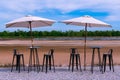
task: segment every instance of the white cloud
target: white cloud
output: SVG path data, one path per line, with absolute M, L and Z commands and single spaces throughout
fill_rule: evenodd
M 118 20 L 120 17 L 119 11 L 120 9 L 120 0 L 1 0 L 0 5 L 0 14 L 4 15 L 0 17 L 9 17 L 10 14 L 19 17 L 17 16 L 21 16 L 22 14 L 24 15 L 26 13 L 31 13 L 37 10 L 41 11 L 45 9 L 57 9 L 64 13 L 79 9 L 83 9 L 82 10 L 86 9 L 91 10 L 98 11 L 100 12 L 105 11 L 109 13 L 109 16 L 105 18 L 107 19 L 105 20 Z
M 115 9 L 120 7 L 119 4 L 120 6 L 120 1 L 118 0 L 106 0 L 108 1 L 104 0 L 105 1 L 101 0 L 9 0 L 11 1 L 7 0 L 2 0 L 0 4 L 1 7 L 14 11 L 19 11 L 17 12 L 21 11 L 19 12 L 24 11 L 33 11 L 38 9 L 49 8 L 54 8 L 58 9 L 62 11 L 71 11 L 77 9 L 87 9 L 85 8 L 90 9 L 102 8 L 107 9 Z
M 1 21 L 0 22 L 0 26 L 4 26 L 5 28 L 4 24 L 9 21 L 23 16 L 25 15 L 34 13 L 34 15 L 37 10 L 38 13 L 37 14 L 38 16 L 41 11 L 41 13 L 48 12 L 43 10 L 53 9 L 56 9 L 62 12 L 62 13 L 66 13 L 70 12 L 74 10 L 88 10 L 92 12 L 105 12 L 109 14 L 102 20 L 104 20 L 109 22 L 116 21 L 120 21 L 120 0 L 1 0 L 0 3 L 0 17 Z M 71 15 L 54 15 L 56 16 L 51 16 L 55 19 L 62 20 L 67 19 L 65 18 Z M 55 14 L 55 12 L 53 11 L 54 13 L 53 14 Z M 60 26 L 62 25 L 57 25 Z M 52 14 L 52 10 L 51 13 Z M 47 16 L 49 16 L 48 14 Z
M 27 11 L 31 11 L 37 9 L 37 6 L 39 5 L 36 5 L 37 1 L 33 0 L 9 0 L 11 1 L 7 0 L 3 0 L 2 2 L 1 0 L 0 6 L 6 9 L 13 11 L 20 12 Z
M 108 21 L 120 21 L 120 15 L 109 15 L 111 16 L 107 16 L 105 20 Z

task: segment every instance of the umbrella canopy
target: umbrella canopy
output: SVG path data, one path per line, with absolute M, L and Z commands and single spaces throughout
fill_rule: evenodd
M 86 26 L 87 23 L 87 27 L 103 27 L 101 26 L 106 27 L 104 26 L 109 27 L 110 27 L 112 26 L 106 23 L 96 19 L 90 16 L 86 15 L 78 18 L 75 18 L 67 20 L 62 21 L 63 23 L 73 25 L 82 26 Z
M 7 28 L 12 27 L 21 27 L 30 28 L 31 36 L 31 40 L 33 44 L 32 32 L 32 28 L 37 27 L 50 26 L 55 22 L 54 20 L 43 18 L 29 15 L 24 17 L 23 17 L 12 21 L 7 23 L 6 26 Z
M 30 23 L 32 28 L 34 27 L 37 27 L 50 26 L 55 22 L 54 20 L 43 18 L 29 15 L 24 17 L 23 17 L 12 21 L 7 23 L 6 25 L 7 29 L 9 27 L 23 27 L 30 28 Z
M 86 68 L 86 43 L 87 31 L 87 27 L 110 27 L 112 26 L 106 23 L 96 19 L 90 16 L 86 15 L 81 17 L 80 17 L 67 20 L 61 21 L 64 23 L 68 25 L 73 25 L 80 26 L 84 26 L 85 28 L 85 38 L 84 51 L 84 71 Z

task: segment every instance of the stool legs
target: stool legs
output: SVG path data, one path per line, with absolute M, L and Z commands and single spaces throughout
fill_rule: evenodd
M 54 56 L 52 54 L 52 57 L 51 55 L 52 59 L 54 71 L 55 73 L 55 69 L 54 60 Z
M 76 68 L 78 71 L 78 59 L 79 59 L 77 54 L 76 56 L 75 54 L 76 60 Z
M 93 49 L 92 59 L 91 66 L 91 71 L 93 74 L 93 70 L 94 60 L 94 53 L 95 49 Z
M 74 53 L 72 53 L 70 54 L 70 61 L 69 62 L 68 70 L 70 70 L 70 67 L 72 67 L 72 73 L 74 71 L 74 64 L 76 64 L 76 68 L 78 70 L 78 66 L 79 66 L 81 72 L 83 70 L 81 68 L 80 54 L 74 54 Z M 75 63 L 76 62 L 76 63 Z
M 36 57 L 36 63 L 37 71 L 40 71 L 39 60 L 38 53 L 37 49 L 35 49 Z
M 24 56 L 22 54 L 22 58 L 23 66 L 24 71 L 25 71 L 25 67 L 24 60 Z
M 11 72 L 12 72 L 14 64 L 15 55 L 13 55 L 12 65 Z
M 23 66 L 23 67 L 25 71 L 24 60 L 23 54 L 15 54 L 17 55 L 13 55 L 12 65 L 11 72 L 12 72 L 14 64 L 14 60 L 16 56 L 16 71 L 17 69 L 20 74 L 20 72 L 21 60 L 22 58 L 23 64 L 22 62 Z
M 111 55 L 111 62 L 113 71 L 114 73 L 114 68 L 113 61 L 113 57 Z
M 52 65 L 55 73 L 54 59 L 54 56 L 52 55 L 44 55 L 43 59 L 42 72 L 44 68 L 44 64 L 45 66 L 46 74 L 48 71 L 48 67 L 49 65 L 49 70 L 51 70 L 51 67 Z
M 104 73 L 106 69 L 106 60 L 107 56 L 104 56 L 104 65 L 103 63 L 104 67 Z
M 74 69 L 74 53 L 72 56 L 72 73 Z
M 17 55 L 16 67 L 16 71 L 17 69 L 20 73 L 20 57 L 21 56 Z
M 28 71 L 29 73 L 29 70 L 32 70 L 32 50 L 30 48 L 30 55 L 29 60 Z
M 114 73 L 114 68 L 112 55 L 103 54 L 103 58 L 102 67 L 103 71 L 102 69 L 102 73 L 106 71 L 106 61 L 108 56 L 109 66 L 110 72 L 112 67 Z
M 49 70 L 51 70 L 51 56 L 49 56 L 48 60 L 49 58 Z
M 71 64 L 72 66 L 72 73 L 74 69 L 74 58 L 75 56 L 72 52 L 70 55 L 70 58 L 68 70 L 70 70 Z
M 34 68 L 34 72 L 37 66 L 37 71 L 38 73 L 40 69 L 39 62 L 39 57 L 37 52 L 37 48 L 30 48 L 30 55 L 29 60 L 28 73 L 31 69 L 32 71 L 32 65 Z
M 110 55 L 109 56 L 109 68 L 111 72 L 111 62 L 112 64 L 111 59 L 112 59 Z
M 100 71 L 102 71 L 101 60 L 100 53 L 100 49 L 98 48 L 93 48 L 92 58 L 91 67 L 91 72 L 93 73 L 94 62 L 94 58 L 95 54 L 93 53 L 95 53 L 95 49 L 97 49 L 98 53 L 99 63 L 99 67 Z
M 42 70 L 43 71 L 45 59 L 45 54 L 43 58 Z
M 112 66 L 112 68 L 114 73 L 114 70 L 113 59 L 112 55 L 109 55 L 109 63 L 110 69 L 110 71 Z
M 48 66 L 48 56 L 46 56 L 46 74 L 47 72 L 48 68 L 47 70 Z
M 78 55 L 79 65 L 80 71 L 82 71 L 81 64 L 81 60 L 80 62 L 81 58 L 80 60 L 80 55 Z
M 101 59 L 100 53 L 100 49 L 98 47 L 98 52 L 99 64 L 99 68 L 101 72 L 102 70 Z
M 72 55 L 70 53 L 70 58 L 69 63 L 68 70 L 70 70 L 71 62 Z

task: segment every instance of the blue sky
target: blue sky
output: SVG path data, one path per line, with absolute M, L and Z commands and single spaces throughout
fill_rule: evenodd
M 5 28 L 5 24 L 8 22 L 13 20 L 24 16 L 29 15 L 37 16 L 52 19 L 58 21 L 66 20 L 69 19 L 79 17 L 85 15 L 89 15 L 95 18 L 112 25 L 112 28 L 98 28 L 92 27 L 94 28 L 88 28 L 88 30 L 120 30 L 120 0 L 1 0 L 0 3 L 0 31 L 5 31 L 3 30 L 11 31 L 18 30 L 16 29 L 23 30 L 28 30 L 30 29 L 22 28 Z M 76 26 L 69 26 L 62 23 L 56 23 L 49 27 L 45 27 L 35 28 L 32 30 L 48 30 L 46 31 L 54 30 L 65 31 L 70 30 L 74 30 L 78 31 L 80 30 L 84 30 L 84 27 Z

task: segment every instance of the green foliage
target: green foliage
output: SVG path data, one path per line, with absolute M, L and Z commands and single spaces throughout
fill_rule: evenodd
M 50 32 L 48 31 L 33 31 L 32 34 L 34 37 L 34 38 L 49 37 L 84 37 L 85 33 L 84 30 L 76 31 L 72 31 L 72 30 L 64 32 L 60 31 L 56 31 L 55 30 L 51 31 Z M 0 32 L 0 38 L 13 38 L 11 39 L 16 38 L 25 39 L 30 38 L 31 35 L 29 30 L 28 32 L 26 31 L 17 30 L 17 31 L 12 32 L 6 31 Z M 97 36 L 102 37 L 107 37 L 120 36 L 120 31 L 116 31 L 112 30 L 110 31 L 87 31 L 87 36 L 89 37 L 93 37 Z

